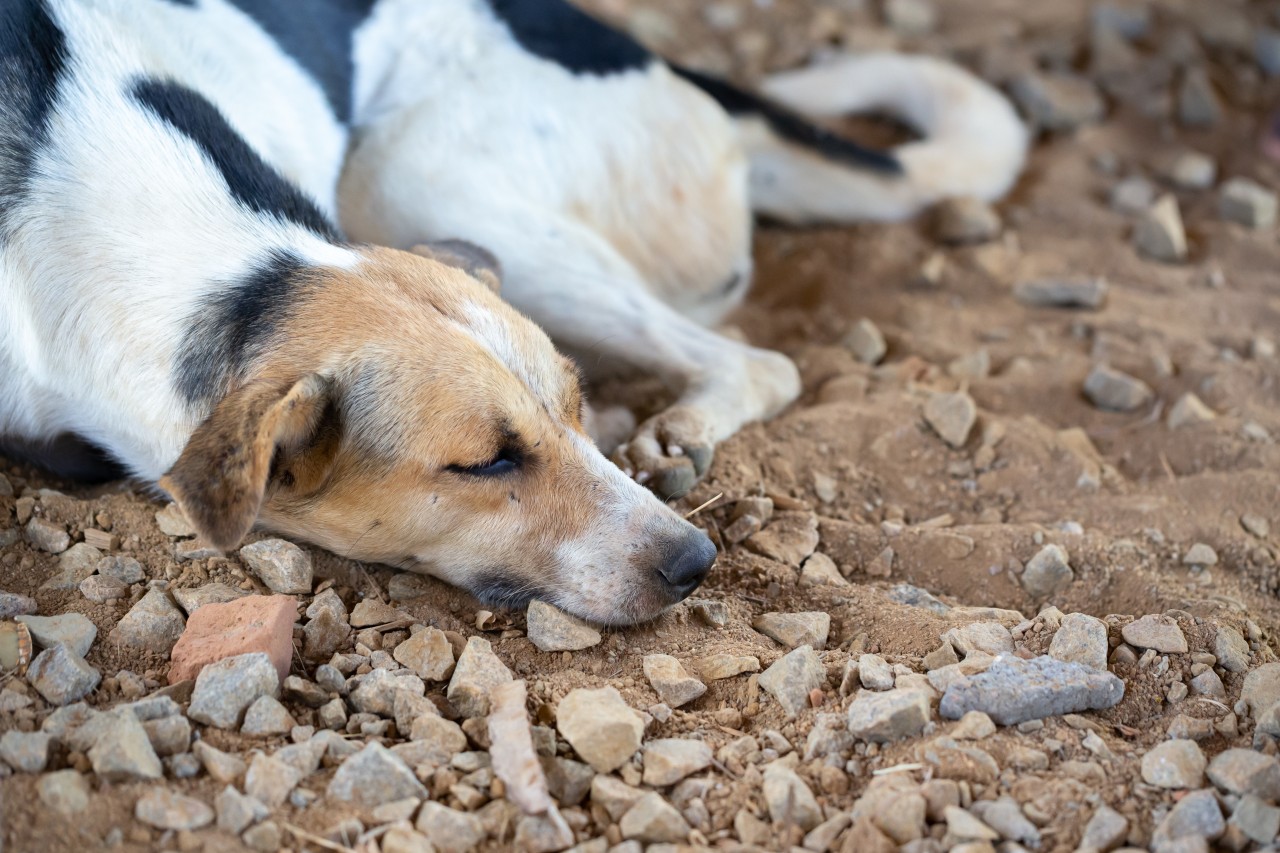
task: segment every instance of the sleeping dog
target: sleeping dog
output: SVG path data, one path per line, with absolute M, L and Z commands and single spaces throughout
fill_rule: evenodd
M 714 446 L 748 422 L 775 414 L 798 395 L 797 371 L 787 358 L 721 337 L 710 328 L 740 301 L 750 282 L 752 210 L 791 222 L 905 218 L 946 195 L 997 197 L 1008 189 L 1021 167 L 1026 136 L 1004 98 L 952 64 L 895 55 L 856 57 L 766 80 L 763 99 L 657 59 L 635 42 L 556 0 L 8 0 L 0 8 L 0 430 L 8 447 L 75 476 L 126 472 L 167 490 L 209 543 L 231 549 L 255 524 L 357 558 L 435 575 L 494 603 L 517 606 L 536 596 L 603 624 L 649 619 L 696 588 L 716 556 L 709 540 L 655 497 L 688 488 L 708 467 Z M 592 440 L 577 368 L 555 345 L 590 367 L 646 371 L 671 387 L 674 404 L 634 429 L 608 460 Z M 915 126 L 925 138 L 881 155 L 825 134 L 797 116 L 887 110 Z

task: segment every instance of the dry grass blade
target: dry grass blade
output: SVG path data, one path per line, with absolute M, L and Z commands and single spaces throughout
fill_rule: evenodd
M 689 512 L 685 514 L 684 518 L 687 519 L 702 511 L 718 501 L 725 495 L 721 492 Z
M 281 825 L 285 830 L 297 838 L 308 843 L 316 845 L 325 849 L 336 851 L 340 851 L 340 853 L 349 853 L 353 849 L 347 846 L 341 845 L 310 833 L 294 825 L 282 822 Z

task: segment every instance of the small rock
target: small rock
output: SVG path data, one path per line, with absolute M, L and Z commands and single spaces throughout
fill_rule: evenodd
M 96 626 L 80 613 L 67 613 L 61 615 L 49 617 L 26 615 L 17 616 L 15 621 L 25 624 L 35 645 L 41 648 L 50 648 L 58 644 L 64 644 L 80 657 L 87 655 L 97 634 Z
M 116 625 L 109 634 L 109 640 L 116 645 L 163 655 L 169 654 L 184 631 L 185 621 L 183 614 L 170 599 L 166 592 L 158 588 L 152 588 L 128 612 Z
M 765 768 L 762 791 L 771 819 L 775 826 L 792 823 L 805 832 L 812 830 L 823 821 L 823 813 L 810 788 L 793 770 L 779 762 L 774 762 Z
M 943 634 L 942 639 L 951 643 L 960 654 L 967 656 L 972 653 L 978 652 L 993 656 L 1014 653 L 1014 643 L 1010 631 L 998 622 L 977 622 L 951 629 Z
M 949 836 L 960 840 L 983 841 L 997 841 L 1000 835 L 975 816 L 956 806 L 949 805 L 944 808 L 944 815 Z
M 293 625 L 296 614 L 296 604 L 292 597 L 283 595 L 259 596 L 253 595 L 227 602 L 207 604 L 195 610 L 171 652 L 170 684 L 196 678 L 205 666 L 227 658 L 256 652 L 266 654 L 275 669 L 280 683 L 287 679 L 293 651 Z
M 259 753 L 254 756 L 245 776 L 245 793 L 261 802 L 269 808 L 279 808 L 288 798 L 290 793 L 303 778 L 302 771 L 274 757 Z M 331 790 L 338 777 L 335 773 L 334 780 L 330 784 Z
M 1169 169 L 1169 179 L 1178 187 L 1190 190 L 1201 190 L 1210 188 L 1216 179 L 1217 165 L 1212 158 L 1197 152 L 1186 152 L 1179 155 Z
M 1109 851 L 1121 845 L 1128 834 L 1128 820 L 1122 815 L 1105 804 L 1100 804 L 1086 826 L 1081 840 L 1080 849 L 1086 851 Z
M 1214 757 L 1208 765 L 1207 774 L 1210 781 L 1225 792 L 1238 795 L 1254 795 L 1268 801 L 1280 800 L 1280 764 L 1275 757 L 1251 749 L 1231 748 Z
M 322 661 L 330 659 L 346 642 L 351 630 L 350 625 L 330 611 L 325 610 L 309 620 L 304 627 L 304 643 L 303 656 L 307 661 Z
M 38 608 L 36 601 L 31 597 L 8 592 L 0 591 L 0 620 L 13 618 L 17 616 L 33 614 L 37 612 Z
M 194 588 L 178 588 L 170 590 L 177 603 L 189 616 L 202 607 L 211 604 L 223 604 L 249 596 L 249 592 L 231 587 L 223 583 L 210 583 Z
M 25 773 L 38 773 L 43 772 L 48 762 L 52 739 L 49 734 L 41 732 L 23 732 L 11 730 L 0 736 L 0 759 L 14 770 Z
M 1155 615 L 1147 615 L 1123 627 L 1121 633 L 1124 640 L 1131 645 L 1143 649 L 1152 649 L 1163 654 L 1185 654 L 1189 649 L 1184 635 L 1177 622 L 1170 617 Z
M 881 331 L 871 320 L 863 318 L 858 321 L 844 338 L 843 343 L 861 363 L 872 365 L 879 364 L 887 354 L 887 343 Z
M 1280 808 L 1269 805 L 1260 798 L 1253 795 L 1245 795 L 1237 805 L 1230 820 L 1231 826 L 1236 827 L 1248 838 L 1260 844 L 1270 844 L 1280 830 Z
M 370 741 L 361 751 L 345 760 L 334 775 L 326 790 L 326 795 L 331 799 L 353 802 L 368 807 L 410 797 L 427 798 L 428 792 L 415 777 L 413 772 L 402 760 L 378 743 Z
M 153 748 L 159 757 L 167 757 L 185 752 L 190 748 L 191 726 L 186 717 L 178 713 L 173 715 L 151 720 L 144 721 L 144 729 Z
M 774 560 L 797 568 L 815 551 L 820 539 L 816 517 L 808 513 L 796 512 L 776 513 L 773 521 L 764 529 L 748 538 L 745 544 L 752 551 Z
M 1053 543 L 1045 546 L 1028 561 L 1021 577 L 1021 583 L 1028 594 L 1038 599 L 1047 598 L 1074 581 L 1074 574 L 1069 564 L 1067 552 L 1060 546 Z
M 1135 247 L 1141 254 L 1158 261 L 1173 263 L 1185 260 L 1187 252 L 1186 236 L 1177 200 L 1173 195 L 1164 195 L 1142 214 L 1135 226 L 1132 239 Z
M 834 561 L 826 555 L 816 552 L 803 562 L 799 583 L 800 587 L 831 586 L 848 586 L 849 582 L 842 576 Z
M 416 829 L 427 837 L 434 849 L 440 853 L 468 853 L 476 847 L 485 839 L 486 831 L 477 816 L 455 810 L 436 802 L 428 801 L 423 803 L 415 825 Z
M 1185 425 L 1207 423 L 1217 418 L 1216 414 L 1193 393 L 1187 392 L 1182 395 L 1170 409 L 1167 419 L 1167 424 L 1170 429 L 1177 429 Z
M 1002 226 L 999 215 L 991 205 L 972 197 L 949 198 L 936 205 L 934 213 L 934 226 L 937 239 L 945 243 L 957 245 L 981 243 L 989 241 L 999 236 Z
M 1076 308 L 1099 309 L 1104 305 L 1109 288 L 1106 279 L 1099 277 L 1082 277 L 1076 278 L 1056 277 L 1019 282 L 1014 289 L 1015 298 L 1024 304 L 1036 307 Z
M 1207 840 L 1220 837 L 1226 828 L 1216 797 L 1210 789 L 1187 793 L 1174 806 L 1152 835 L 1151 848 L 1158 851 L 1188 849 L 1167 846 L 1172 842 L 1189 838 L 1196 843 L 1190 849 L 1208 850 Z
M 354 627 L 359 628 L 382 625 L 403 619 L 405 614 L 397 608 L 375 599 L 365 599 L 360 602 L 352 609 L 349 619 L 350 624 Z
M 273 853 L 282 849 L 282 833 L 278 825 L 273 821 L 268 820 L 254 826 L 244 832 L 241 837 L 246 847 L 258 853 Z
M 1151 29 L 1152 13 L 1149 6 L 1120 6 L 1109 3 L 1093 5 L 1091 12 L 1091 23 L 1093 27 L 1109 30 L 1131 40 L 1144 38 Z
M 688 603 L 694 614 L 701 622 L 709 627 L 722 628 L 728 624 L 729 614 L 727 606 L 722 601 L 696 600 L 691 599 Z
M 228 658 L 205 666 L 196 679 L 188 714 L 195 721 L 225 729 L 233 729 L 238 727 L 247 708 L 263 695 L 277 696 L 279 691 L 279 680 L 276 668 L 266 653 L 255 652 Z
M 854 737 L 876 743 L 884 743 L 919 734 L 930 719 L 930 706 L 929 695 L 923 691 L 914 689 L 901 689 L 880 693 L 860 692 L 848 709 L 849 730 Z
M 146 576 L 141 564 L 135 559 L 121 556 L 108 556 L 99 561 L 95 567 L 97 574 L 115 578 L 126 584 L 141 583 Z
M 761 667 L 759 659 L 755 656 L 720 654 L 708 656 L 695 661 L 695 667 L 702 678 L 708 681 L 720 680 L 741 674 L 759 672 Z
M 1203 66 L 1186 69 L 1177 90 L 1177 106 L 1178 118 L 1185 127 L 1210 127 L 1220 123 L 1223 108 Z
M 772 696 L 782 707 L 789 718 L 808 706 L 811 692 L 822 687 L 826 680 L 826 671 L 819 656 L 812 647 L 806 645 L 793 650 L 776 661 L 759 676 L 759 686 Z
M 1250 714 L 1257 719 L 1267 710 L 1280 702 L 1280 662 L 1269 662 L 1249 671 L 1245 678 L 1239 699 L 1248 705 Z
M 596 689 L 575 689 L 562 699 L 557 710 L 557 728 L 581 758 L 601 773 L 612 772 L 628 760 L 640 747 L 644 726 L 638 714 L 630 708 L 614 687 Z
M 800 613 L 763 613 L 751 621 L 753 628 L 791 650 L 806 644 L 820 649 L 825 646 L 830 626 L 830 615 L 824 612 L 804 612 Z
M 379 668 L 359 678 L 359 684 L 351 691 L 350 702 L 358 712 L 377 715 L 383 717 L 390 717 L 394 715 L 396 700 L 401 693 L 408 692 L 417 696 L 425 695 L 425 684 L 414 675 L 398 675 L 388 670 Z
M 1240 521 L 1242 528 L 1247 532 L 1260 539 L 1265 539 L 1269 537 L 1270 531 L 1270 523 L 1268 519 L 1260 515 L 1249 513 L 1241 515 Z
M 447 697 L 459 714 L 464 717 L 478 717 L 488 714 L 488 692 L 495 686 L 515 680 L 510 671 L 493 652 L 490 642 L 480 637 L 471 637 L 459 657 L 447 690 Z
M 945 718 L 958 719 L 970 710 L 983 710 L 999 725 L 1012 725 L 1059 714 L 1110 708 L 1119 702 L 1124 693 L 1124 683 L 1111 673 L 1095 671 L 1079 664 L 1064 662 L 1044 655 L 1026 661 L 1013 656 L 998 657 L 986 672 L 956 678 L 947 688 L 940 704 L 940 712 Z
M 51 704 L 61 706 L 80 700 L 95 689 L 101 680 L 100 674 L 72 649 L 63 644 L 59 643 L 37 655 L 32 661 L 27 672 L 27 679 L 42 697 Z
M 864 654 L 859 657 L 857 664 L 857 672 L 861 686 L 869 690 L 882 691 L 892 689 L 895 679 L 892 667 L 879 655 Z
M 238 554 L 252 572 L 264 582 L 273 592 L 285 594 L 311 593 L 313 577 L 312 561 L 310 555 L 294 544 L 280 539 L 267 539 L 242 547 Z
M 1095 670 L 1106 671 L 1109 649 L 1106 624 L 1094 617 L 1079 613 L 1072 613 L 1063 618 L 1061 625 L 1055 633 L 1048 650 L 1049 655 L 1059 660 L 1081 664 Z
M 888 0 L 883 6 L 886 24 L 900 35 L 911 37 L 926 35 L 934 31 L 937 26 L 937 13 L 931 0 Z
M 134 814 L 139 821 L 163 830 L 194 830 L 208 825 L 213 822 L 214 816 L 213 810 L 202 801 L 162 789 L 150 789 L 136 802 Z
M 1219 203 L 1219 212 L 1223 219 L 1255 229 L 1269 228 L 1275 224 L 1277 217 L 1278 201 L 1276 193 L 1247 178 L 1237 177 L 1228 181 L 1222 186 Z
M 533 744 L 531 727 L 526 709 L 527 691 L 525 681 L 515 681 L 494 687 L 490 699 L 491 708 L 487 726 L 490 743 L 502 745 L 491 752 L 492 772 L 505 786 L 507 799 L 517 805 L 526 815 L 544 815 L 555 808 L 549 794 L 547 781 Z
M 654 791 L 642 796 L 636 804 L 623 815 L 619 823 L 623 838 L 635 840 L 648 844 L 674 844 L 684 842 L 689 835 L 690 827 L 678 811 Z
M 1207 762 L 1199 746 L 1192 740 L 1174 739 L 1157 745 L 1143 757 L 1141 767 L 1142 778 L 1147 784 L 1162 788 L 1198 788 L 1203 782 Z
M 221 751 L 202 741 L 196 741 L 192 747 L 192 752 L 199 760 L 210 777 L 219 783 L 228 784 L 235 784 L 244 774 L 246 770 L 246 763 L 238 757 Z
M 1220 625 L 1216 632 L 1213 652 L 1219 665 L 1229 672 L 1240 673 L 1248 670 L 1250 655 L 1250 649 L 1239 629 L 1225 625 Z
M 238 834 L 251 825 L 266 818 L 270 813 L 265 805 L 253 798 L 240 793 L 234 786 L 227 785 L 215 799 L 216 823 L 218 830 Z
M 1151 207 L 1156 197 L 1156 186 L 1147 178 L 1140 176 L 1131 176 L 1117 183 L 1112 189 L 1110 195 L 1110 206 L 1119 212 L 1132 215 L 1141 214 Z
M 1120 412 L 1129 412 L 1146 405 L 1154 398 L 1154 393 L 1146 383 L 1130 375 L 1103 365 L 1096 365 L 1091 372 L 1084 383 L 1084 391 L 1089 400 L 1098 408 L 1105 411 Z
M 964 714 L 958 723 L 950 732 L 950 737 L 956 740 L 982 740 L 996 733 L 996 725 L 987 714 L 979 711 L 971 711 Z
M 673 708 L 680 707 L 697 698 L 706 692 L 706 685 L 689 674 L 675 657 L 663 654 L 645 655 L 643 662 L 643 669 L 645 676 L 662 701 Z
M 427 627 L 395 647 L 393 654 L 395 660 L 413 671 L 425 681 L 445 681 L 453 674 L 455 663 L 453 649 L 443 631 L 433 627 Z
M 152 746 L 143 724 L 131 710 L 120 707 L 104 714 L 93 746 L 87 753 L 95 774 L 108 782 L 119 782 L 161 779 L 163 774 L 162 765 Z
M 666 787 L 708 767 L 712 759 L 712 747 L 701 741 L 673 738 L 650 741 L 644 748 L 643 757 L 644 769 L 643 784 L 654 787 Z
M 39 517 L 29 519 L 24 529 L 27 540 L 31 545 L 39 550 L 54 554 L 60 554 L 68 549 L 71 543 L 70 537 L 63 526 Z
M 117 578 L 105 575 L 94 574 L 83 580 L 79 586 L 81 594 L 90 601 L 97 603 L 119 600 L 129 596 L 129 586 Z
M 542 601 L 534 600 L 527 607 L 527 634 L 530 641 L 540 650 L 546 652 L 575 651 L 595 646 L 601 642 L 601 634 L 584 621 Z
M 1030 74 L 1014 80 L 1011 89 L 1014 98 L 1032 123 L 1048 132 L 1067 132 L 1082 125 L 1098 122 L 1105 114 L 1105 102 L 1095 86 L 1085 78 L 1067 74 L 1046 75 Z
M 959 449 L 965 445 L 977 418 L 977 411 L 975 403 L 967 393 L 961 391 L 953 393 L 932 393 L 926 402 L 923 411 L 924 417 L 929 426 L 951 447 Z
M 240 730 L 242 734 L 253 736 L 265 736 L 289 733 L 297 723 L 282 704 L 271 695 L 263 695 L 254 701 L 245 712 L 245 718 Z
M 42 804 L 60 816 L 69 817 L 84 811 L 88 807 L 90 790 L 89 785 L 85 777 L 72 768 L 43 775 L 37 784 L 37 793 Z

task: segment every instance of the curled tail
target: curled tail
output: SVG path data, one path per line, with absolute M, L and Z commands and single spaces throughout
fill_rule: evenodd
M 843 57 L 828 64 L 779 74 L 764 81 L 761 98 L 686 70 L 679 73 L 705 90 L 737 119 L 750 160 L 752 205 L 757 212 L 791 223 L 905 220 L 946 197 L 969 196 L 991 201 L 1008 192 L 1022 169 L 1029 136 L 1010 103 L 994 88 L 955 64 L 931 58 L 888 53 Z M 923 138 L 884 152 L 871 151 L 807 123 L 804 117 L 821 118 L 871 112 L 887 114 L 913 127 Z

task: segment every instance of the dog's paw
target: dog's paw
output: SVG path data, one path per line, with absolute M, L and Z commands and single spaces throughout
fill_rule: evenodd
M 690 407 L 675 406 L 642 423 L 631 440 L 617 449 L 613 457 L 615 463 L 638 482 L 651 488 L 660 498 L 669 499 L 686 494 L 707 471 L 713 459 L 714 443 L 707 420 L 700 411 Z

